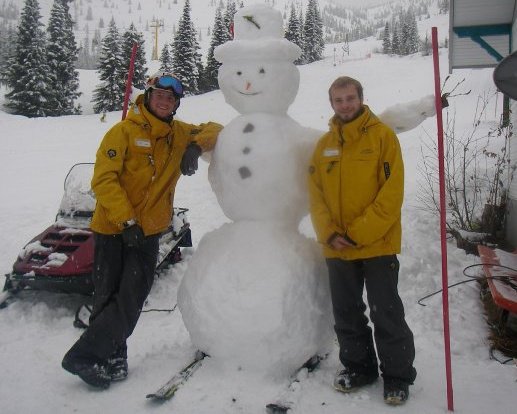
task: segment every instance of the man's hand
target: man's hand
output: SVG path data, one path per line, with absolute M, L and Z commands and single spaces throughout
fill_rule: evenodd
M 181 174 L 190 176 L 193 175 L 198 168 L 198 159 L 202 152 L 202 150 L 200 146 L 194 142 L 191 142 L 186 148 L 181 161 L 180 166 Z
M 137 223 L 131 226 L 123 229 L 122 234 L 123 243 L 128 247 L 138 247 L 142 244 L 145 237 L 142 229 Z
M 346 248 L 352 247 L 356 247 L 356 243 L 351 239 L 348 237 L 337 234 L 329 240 L 329 245 L 334 249 L 338 251 L 340 251 Z

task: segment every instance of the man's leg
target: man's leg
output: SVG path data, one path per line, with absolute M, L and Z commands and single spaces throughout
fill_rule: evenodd
M 127 339 L 132 333 L 139 318 L 141 309 L 153 284 L 158 251 L 158 245 L 159 235 L 149 236 L 144 239 L 143 245 L 137 248 L 123 246 L 122 251 L 123 259 L 122 274 L 117 292 L 113 294 L 108 302 L 95 317 L 87 330 L 79 340 L 87 345 L 96 356 L 102 359 L 107 359 L 120 347 L 125 345 Z
M 384 399 L 387 404 L 394 405 L 402 404 L 409 398 L 409 386 L 416 379 L 416 371 L 413 366 L 415 351 L 413 335 L 405 320 L 403 304 L 399 296 L 397 286 L 399 265 L 396 255 L 365 259 L 365 280 L 370 310 L 370 317 L 374 325 L 376 342 L 384 384 Z
M 363 299 L 363 289 L 364 281 L 361 261 L 346 261 L 338 259 L 326 259 L 329 271 L 330 288 L 335 322 L 335 328 L 340 348 L 340 359 L 343 365 L 352 372 L 376 377 L 378 373 L 377 360 L 373 343 L 372 332 L 368 324 L 368 320 L 364 313 L 366 309 Z
M 118 350 L 125 347 L 127 338 L 131 335 L 139 318 L 141 309 L 153 283 L 158 250 L 159 235 L 146 237 L 142 246 L 138 248 L 128 248 L 122 245 L 122 240 L 120 236 L 109 241 L 121 248 L 123 262 L 117 291 L 109 293 L 110 289 L 106 288 L 103 295 L 99 295 L 96 301 L 96 312 L 90 320 L 90 326 L 66 354 L 61 365 L 68 371 L 78 375 L 87 383 L 103 388 L 107 388 L 111 379 L 107 361 Z M 104 286 L 111 286 L 117 283 L 105 283 Z M 117 249 L 111 245 L 112 251 Z M 118 257 L 113 257 L 115 263 Z M 105 256 L 108 263 L 109 258 Z
M 90 324 L 109 302 L 114 294 L 118 291 L 122 275 L 123 261 L 123 245 L 119 235 L 106 235 L 95 233 L 94 236 L 95 245 L 94 254 L 94 262 L 92 276 L 92 280 L 94 288 L 93 301 L 93 307 L 89 320 Z
M 416 374 L 413 364 L 415 352 L 413 335 L 405 320 L 404 308 L 397 289 L 399 264 L 396 255 L 368 259 L 364 260 L 365 280 L 370 312 L 370 317 L 375 327 L 375 338 L 383 377 L 391 377 L 403 380 L 410 384 L 414 381 Z

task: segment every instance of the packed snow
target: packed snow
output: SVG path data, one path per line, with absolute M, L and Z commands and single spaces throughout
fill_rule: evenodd
M 209 358 L 172 400 L 157 406 L 144 398 L 187 363 L 195 353 L 197 339 L 190 335 L 176 306 L 178 288 L 191 266 L 201 266 L 218 275 L 248 259 L 264 274 L 277 275 L 276 279 L 245 281 L 236 279 L 234 289 L 255 289 L 256 295 L 245 304 L 224 296 L 223 281 L 211 280 L 209 288 L 220 301 L 214 304 L 226 319 L 206 323 L 221 330 L 211 332 L 215 341 L 225 335 L 225 325 L 230 324 L 245 332 L 246 347 L 251 351 L 262 333 L 271 332 L 267 318 L 279 303 L 278 291 L 296 289 L 290 272 L 303 275 L 306 268 L 286 269 L 281 264 L 295 262 L 294 256 L 305 250 L 308 256 L 319 253 L 312 249 L 314 236 L 309 219 L 305 215 L 298 229 L 309 240 L 283 252 L 287 243 L 274 221 L 266 218 L 259 232 L 256 227 L 233 231 L 235 217 L 226 217 L 208 181 L 208 163 L 202 162 L 195 176 L 181 178 L 176 191 L 175 207 L 188 207 L 194 247 L 183 249 L 183 261 L 159 273 L 143 311 L 171 309 L 167 312 L 144 312 L 128 343 L 130 374 L 126 381 L 112 384 L 108 391 L 96 391 L 63 370 L 60 365 L 63 354 L 82 332 L 72 325 L 74 312 L 86 299 L 80 296 L 40 292 L 23 292 L 0 313 L 0 367 L 0 408 L 2 413 L 128 413 L 171 412 L 186 414 L 225 413 L 263 413 L 265 405 L 275 399 L 288 382 L 287 375 L 265 377 L 256 373 L 261 367 L 221 363 L 225 358 Z M 382 399 L 382 381 L 347 396 L 332 389 L 332 379 L 339 365 L 337 344 L 332 341 L 329 356 L 314 373 L 306 374 L 293 396 L 296 403 L 291 413 L 405 413 L 434 414 L 447 412 L 443 339 L 442 305 L 439 294 L 427 299 L 423 308 L 416 301 L 441 288 L 441 264 L 438 217 L 420 209 L 417 200 L 421 143 L 436 137 L 436 118 L 428 118 L 417 128 L 399 135 L 405 163 L 406 179 L 399 289 L 405 306 L 407 320 L 415 335 L 417 378 L 406 405 L 396 408 L 386 406 Z M 60 206 L 65 176 L 72 164 L 92 161 L 103 134 L 121 117 L 121 112 L 108 113 L 104 124 L 92 110 L 87 98 L 98 82 L 94 71 L 80 71 L 84 116 L 29 119 L 0 111 L 0 122 L 3 128 L 2 199 L 0 206 L 0 231 L 4 238 L 0 263 L 5 274 L 27 242 L 52 223 Z M 377 114 L 397 104 L 419 101 L 434 91 L 432 58 L 419 56 L 391 57 L 374 53 L 381 43 L 373 38 L 350 43 L 351 54 L 335 60 L 334 45 L 327 45 L 324 60 L 300 67 L 299 91 L 287 114 L 304 128 L 325 129 L 332 112 L 328 102 L 327 87 L 340 74 L 358 78 L 365 86 L 365 101 Z M 484 414 L 496 410 L 502 414 L 515 413 L 517 372 L 514 364 L 503 365 L 490 358 L 487 326 L 476 282 L 457 286 L 449 291 L 453 382 L 455 411 L 459 413 Z M 471 94 L 450 99 L 448 111 L 456 113 L 457 127 L 470 128 L 479 95 L 495 92 L 491 69 L 454 71 L 448 83 L 453 85 L 465 78 L 462 88 Z M 183 99 L 177 117 L 197 124 L 211 119 L 227 125 L 242 116 L 226 102 L 221 90 Z M 463 268 L 480 261 L 448 242 L 449 283 L 464 280 Z M 422 34 L 437 25 L 441 41 L 448 36 L 448 16 L 435 16 L 418 24 Z M 262 307 L 263 312 L 250 325 L 241 326 L 243 319 L 233 311 L 243 305 Z M 502 95 L 486 114 L 483 123 L 494 124 L 500 117 Z M 440 50 L 442 80 L 447 74 L 447 49 Z M 268 338 L 270 349 L 279 352 L 283 339 L 281 332 L 278 338 Z M 216 236 L 222 245 L 214 252 L 209 241 Z M 316 284 L 300 284 L 317 295 Z M 278 361 L 298 350 L 288 348 Z M 308 330 L 307 341 L 316 333 Z M 306 346 L 288 342 L 289 347 Z

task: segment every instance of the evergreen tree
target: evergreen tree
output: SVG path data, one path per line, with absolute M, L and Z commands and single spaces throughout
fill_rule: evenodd
M 406 18 L 406 15 L 402 9 L 399 14 L 399 55 L 408 55 L 408 47 L 409 29 L 408 22 Z
M 142 33 L 139 33 L 132 22 L 127 31 L 123 34 L 122 39 L 121 51 L 122 55 L 122 62 L 124 70 L 122 71 L 126 74 L 129 67 L 133 45 L 137 43 L 137 50 L 134 65 L 134 72 L 132 80 L 132 84 L 134 87 L 142 90 L 145 89 L 146 75 L 147 71 L 145 53 L 145 41 Z
M 228 39 L 227 33 L 228 31 L 220 9 L 218 8 L 215 15 L 214 29 L 213 29 L 211 41 L 207 56 L 207 62 L 205 70 L 204 78 L 206 81 L 206 90 L 213 90 L 218 89 L 218 71 L 221 63 L 216 60 L 214 56 L 214 51 L 216 47 L 226 42 Z
M 301 25 L 297 15 L 294 3 L 291 6 L 290 16 L 288 22 L 287 29 L 285 33 L 285 38 L 293 43 L 297 45 L 303 50 L 303 43 Z M 302 62 L 302 58 L 300 57 L 293 63 L 298 64 Z
M 440 14 L 446 14 L 449 12 L 450 4 L 449 0 L 439 0 L 438 5 Z
M 427 32 L 426 33 L 425 37 L 421 42 L 420 49 L 422 56 L 428 56 L 432 54 L 432 44 Z
M 233 28 L 233 26 L 234 16 L 237 10 L 236 11 L 236 6 L 234 1 L 232 0 L 228 0 L 225 13 L 224 16 L 224 24 L 226 28 L 226 41 L 229 41 L 233 39 L 231 28 Z
M 383 41 L 383 53 L 386 54 L 390 54 L 391 52 L 391 40 L 389 24 L 390 23 L 386 22 L 384 30 L 382 39 Z
M 40 9 L 37 0 L 26 0 L 22 11 L 17 31 L 17 39 L 14 56 L 10 59 L 7 77 L 7 85 L 11 90 L 5 95 L 6 101 L 5 106 L 15 114 L 30 117 L 38 117 L 50 115 L 49 101 L 51 97 L 51 80 L 49 76 L 50 71 L 46 61 L 46 51 L 45 34 L 42 28 Z
M 95 69 L 97 66 L 98 54 L 97 56 L 96 50 L 93 46 L 93 40 L 90 42 L 89 26 L 85 24 L 84 33 L 85 31 L 85 36 L 83 40 L 80 44 L 78 55 L 78 59 L 76 64 L 76 68 L 81 69 Z
M 106 36 L 101 40 L 101 48 L 98 71 L 101 82 L 96 88 L 93 93 L 94 112 L 97 113 L 120 110 L 122 109 L 125 90 L 125 80 L 122 71 L 123 66 L 120 43 L 119 33 L 113 17 L 109 24 Z
M 393 26 L 392 34 L 391 47 L 391 53 L 393 54 L 397 54 L 397 55 L 401 54 L 400 43 L 400 38 L 399 33 L 400 29 L 399 28 L 399 24 L 396 22 Z
M 406 50 L 408 54 L 412 54 L 418 52 L 420 48 L 420 40 L 416 18 L 414 11 L 410 9 L 407 14 L 406 18 L 408 29 L 408 38 L 406 44 Z
M 159 60 L 161 63 L 160 67 L 160 71 L 171 72 L 172 72 L 172 68 L 173 66 L 172 61 L 172 57 L 170 51 L 169 45 L 166 43 L 163 47 L 161 51 L 161 54 Z
M 4 19 L 0 27 L 0 39 L 3 39 L 0 43 L 0 85 L 7 84 L 7 82 L 11 59 L 14 58 L 16 52 L 17 36 L 16 30 L 14 26 L 10 23 L 8 24 Z
M 201 56 L 198 51 L 200 48 L 197 41 L 197 33 L 191 20 L 190 13 L 190 0 L 185 0 L 183 12 L 178 24 L 178 29 L 173 42 L 173 71 L 181 80 L 187 94 L 197 94 L 199 91 L 199 85 L 200 69 L 202 69 Z
M 73 28 L 73 22 L 71 18 L 69 7 L 69 0 L 54 0 L 48 24 L 47 31 L 48 38 L 47 47 L 47 60 L 50 71 L 52 75 L 52 83 L 51 87 L 53 92 L 52 111 L 51 115 L 56 116 L 75 114 L 81 112 L 74 105 L 74 101 L 80 96 L 79 87 L 79 77 L 78 73 L 75 69 L 75 63 L 78 57 L 78 50 L 75 39 Z
M 319 12 L 317 0 L 309 0 L 307 7 L 304 26 L 303 27 L 303 37 L 304 41 L 303 54 L 303 58 L 306 63 L 310 63 L 322 59 L 324 47 L 323 27 L 321 17 Z

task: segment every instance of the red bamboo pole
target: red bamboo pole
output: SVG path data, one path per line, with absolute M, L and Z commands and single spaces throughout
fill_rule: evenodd
M 440 215 L 441 248 L 442 264 L 442 297 L 443 315 L 444 337 L 445 364 L 446 368 L 447 392 L 447 405 L 449 411 L 454 411 L 451 362 L 450 343 L 449 314 L 448 285 L 447 255 L 446 232 L 446 211 L 445 188 L 444 149 L 444 139 L 442 113 L 441 88 L 439 65 L 438 40 L 436 27 L 432 27 L 432 40 L 434 69 L 435 91 L 435 99 L 437 126 L 439 177 Z
M 130 62 L 127 80 L 123 105 L 122 120 L 124 120 L 126 116 L 128 107 L 129 97 L 131 93 L 132 85 L 132 80 L 134 72 L 134 63 L 138 46 L 138 44 L 134 43 L 131 54 Z

